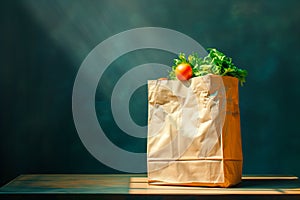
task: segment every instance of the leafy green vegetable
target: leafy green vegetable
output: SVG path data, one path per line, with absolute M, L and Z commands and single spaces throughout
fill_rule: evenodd
M 246 78 L 248 74 L 247 70 L 240 69 L 233 64 L 232 59 L 233 58 L 228 57 L 223 53 L 213 48 L 209 48 L 209 53 L 206 57 L 202 58 L 198 56 L 199 55 L 195 53 L 191 55 L 190 54 L 186 60 L 185 54 L 181 53 L 179 54 L 178 58 L 174 59 L 174 66 L 172 66 L 172 69 L 169 74 L 169 78 L 172 79 L 176 79 L 175 72 L 176 67 L 180 64 L 183 63 L 188 63 L 191 65 L 193 73 L 193 77 L 202 76 L 209 74 L 212 74 L 224 76 L 230 76 L 238 78 L 242 86 L 246 82 Z

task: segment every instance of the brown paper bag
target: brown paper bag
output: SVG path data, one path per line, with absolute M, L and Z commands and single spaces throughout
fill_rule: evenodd
M 242 169 L 242 151 L 240 129 L 240 117 L 238 95 L 238 79 L 233 77 L 213 75 L 207 75 L 200 77 L 195 77 L 186 82 L 181 82 L 177 80 L 152 80 L 148 81 L 148 133 L 147 150 L 148 182 L 152 184 L 182 185 L 203 186 L 213 186 L 228 187 L 236 184 L 241 181 Z

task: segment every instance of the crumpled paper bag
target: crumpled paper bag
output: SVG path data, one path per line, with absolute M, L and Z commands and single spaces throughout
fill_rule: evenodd
M 147 151 L 148 183 L 153 184 L 179 185 L 228 187 L 240 183 L 242 174 L 242 150 L 240 128 L 240 117 L 238 93 L 238 79 L 233 77 L 213 75 L 205 75 L 207 76 L 196 77 L 184 82 L 176 80 L 148 80 L 148 130 Z

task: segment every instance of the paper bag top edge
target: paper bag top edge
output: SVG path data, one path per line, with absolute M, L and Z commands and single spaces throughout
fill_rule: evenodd
M 166 81 L 170 82 L 168 81 L 173 82 L 189 82 L 193 80 L 194 79 L 201 79 L 206 78 L 210 76 L 211 77 L 222 77 L 223 80 L 229 80 L 231 79 L 233 81 L 237 81 L 237 82 L 239 81 L 238 78 L 231 76 L 224 76 L 212 74 L 207 74 L 207 75 L 195 77 L 193 77 L 187 81 L 182 81 L 175 79 L 177 80 L 172 80 L 166 79 L 160 80 L 156 79 L 158 80 L 148 80 L 148 82 L 156 81 L 160 81 L 164 82 Z

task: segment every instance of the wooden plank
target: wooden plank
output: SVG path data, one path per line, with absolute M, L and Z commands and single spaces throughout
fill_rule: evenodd
M 241 184 L 232 188 L 217 188 L 199 187 L 175 186 L 149 185 L 146 175 L 144 174 L 137 175 L 137 174 L 83 174 L 32 174 L 28 175 L 21 175 L 1 188 L 0 189 L 0 194 L 51 194 L 87 194 L 136 195 L 179 195 L 183 194 L 194 195 L 299 195 L 300 198 L 300 182 L 297 177 L 293 176 L 244 176 Z
M 254 189 L 236 188 L 216 188 L 198 187 L 170 186 L 154 185 L 150 185 L 146 183 L 131 183 L 129 192 L 131 193 L 138 194 L 142 194 L 143 192 L 155 194 L 180 194 L 186 192 L 184 193 L 191 194 L 281 194 L 281 192 L 275 189 L 264 189 L 258 188 Z
M 185 194 L 183 193 L 192 194 L 205 194 L 205 195 L 209 194 L 213 195 L 220 194 L 228 195 L 228 194 L 251 195 L 260 195 L 264 194 L 267 195 L 290 194 L 300 194 L 300 186 L 298 181 L 298 185 L 293 185 L 289 188 L 284 181 L 281 185 L 275 185 L 270 184 L 270 181 L 283 181 L 298 180 L 297 177 L 284 176 L 286 177 L 272 176 L 273 177 L 255 176 L 256 177 L 251 176 L 249 177 L 247 176 L 243 178 L 243 182 L 252 181 L 258 181 L 258 184 L 255 184 L 255 187 L 244 187 L 222 188 L 218 188 L 198 187 L 176 186 L 156 185 L 152 185 L 147 183 L 147 177 L 132 177 L 130 183 L 130 188 L 129 192 L 132 194 Z M 269 184 L 262 185 L 262 180 L 264 184 L 266 180 Z M 277 184 L 279 182 L 274 182 Z
M 14 180 L 0 189 L 0 194 L 1 192 L 12 193 L 99 193 L 128 194 L 129 186 L 128 188 L 130 176 L 126 175 L 95 175 L 87 174 L 89 175 L 77 174 L 79 175 L 62 174 L 58 175 L 54 174 L 47 175 L 39 174 L 32 175 L 22 175 L 18 177 Z
M 296 176 L 273 176 L 275 175 L 269 176 L 261 176 L 263 175 L 257 176 L 255 176 L 251 175 L 253 176 L 248 175 L 247 177 L 247 175 L 242 177 L 242 180 L 296 180 L 300 179 Z M 144 177 L 131 177 L 131 182 L 147 182 L 147 178 L 146 176 Z
M 255 190 L 251 191 L 233 190 L 207 190 L 208 189 L 200 190 L 191 190 L 179 189 L 175 190 L 171 189 L 157 190 L 137 189 L 132 189 L 128 192 L 131 194 L 154 194 L 159 195 L 159 194 L 163 195 L 168 194 L 176 195 L 183 194 L 202 195 L 281 195 L 282 193 L 281 191 L 271 190 Z

